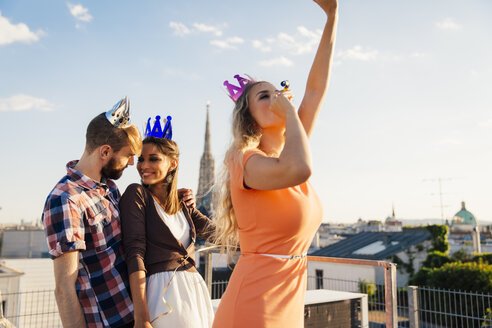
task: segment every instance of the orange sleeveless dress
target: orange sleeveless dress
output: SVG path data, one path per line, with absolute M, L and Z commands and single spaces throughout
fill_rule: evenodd
M 239 230 L 241 255 L 217 310 L 213 326 L 215 328 L 247 327 L 251 328 L 284 327 L 295 328 L 304 326 L 304 301 L 307 279 L 307 258 L 294 259 L 276 258 L 259 254 L 300 255 L 308 251 L 311 242 L 322 220 L 322 210 L 320 201 L 309 182 L 290 188 L 266 191 L 244 188 L 242 168 L 249 158 L 255 154 L 263 154 L 259 149 L 245 152 L 243 159 L 243 166 L 238 166 L 231 169 L 231 195 Z

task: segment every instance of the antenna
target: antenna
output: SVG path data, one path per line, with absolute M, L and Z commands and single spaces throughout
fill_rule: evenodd
M 446 178 L 438 177 L 440 178 L 424 179 L 422 180 L 425 182 L 429 181 L 433 182 L 436 181 L 438 182 L 439 190 L 440 205 L 441 215 L 442 224 L 445 224 L 444 215 L 444 207 L 448 207 L 443 205 L 443 195 L 444 193 L 442 191 L 442 183 L 445 181 L 450 181 L 454 179 L 452 178 Z

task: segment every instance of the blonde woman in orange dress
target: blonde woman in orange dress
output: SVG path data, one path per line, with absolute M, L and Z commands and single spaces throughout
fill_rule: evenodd
M 307 275 L 307 264 L 306 253 L 322 219 L 322 210 L 320 201 L 309 182 L 311 171 L 311 157 L 308 143 L 327 88 L 336 32 L 338 0 L 314 0 L 327 15 L 327 20 L 307 82 L 305 94 L 297 111 L 290 100 L 291 96 L 288 91 L 280 91 L 268 82 L 256 82 L 236 75 L 239 86 L 224 82 L 236 103 L 233 114 L 233 142 L 225 157 L 227 172 L 217 210 L 217 244 L 233 246 L 240 244 L 241 255 L 217 310 L 213 328 L 250 327 L 304 327 L 303 314 Z

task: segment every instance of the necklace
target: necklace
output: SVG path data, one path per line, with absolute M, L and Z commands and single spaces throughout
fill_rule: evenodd
M 159 198 L 152 193 L 151 192 L 152 196 L 157 203 L 164 209 L 165 209 L 165 205 L 161 202 Z

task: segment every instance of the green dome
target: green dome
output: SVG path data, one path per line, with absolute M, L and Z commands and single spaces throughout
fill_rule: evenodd
M 389 222 L 394 221 L 394 218 L 389 216 L 385 219 L 385 223 Z
M 462 209 L 458 212 L 455 215 L 453 219 L 453 223 L 457 225 L 473 225 L 473 226 L 477 225 L 477 221 L 473 214 L 467 210 L 466 210 L 465 206 L 465 202 L 462 202 Z

